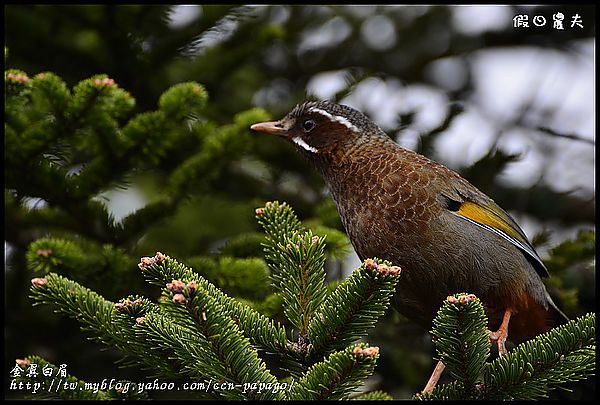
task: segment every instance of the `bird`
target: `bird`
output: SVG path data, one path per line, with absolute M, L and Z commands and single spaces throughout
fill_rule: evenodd
M 549 276 L 548 270 L 523 231 L 512 217 L 488 196 L 458 174 L 443 165 L 398 144 L 362 112 L 348 106 L 324 100 L 299 103 L 281 120 L 257 123 L 251 126 L 252 130 L 284 138 L 321 174 L 335 203 L 343 225 L 360 260 L 375 257 L 389 261 L 403 270 L 391 305 L 405 317 L 428 327 L 445 299 L 450 295 L 461 292 L 471 293 L 481 299 L 488 317 L 491 340 L 497 343 L 499 355 L 507 354 L 505 343 L 508 338 L 515 344 L 528 340 L 568 320 L 552 300 L 541 279 Z M 433 376 L 425 391 L 430 392 L 438 377 Z M 436 371 L 443 370 L 443 364 L 438 364 Z

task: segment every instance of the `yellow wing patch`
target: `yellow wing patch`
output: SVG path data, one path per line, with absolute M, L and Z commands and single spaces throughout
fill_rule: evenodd
M 496 230 L 502 231 L 511 237 L 523 243 L 529 244 L 526 238 L 519 230 L 515 229 L 515 225 L 512 224 L 510 218 L 503 218 L 491 209 L 488 208 L 469 201 L 464 201 L 455 213 L 478 223 L 482 225 L 486 225 Z
M 543 277 L 548 277 L 548 272 L 543 263 L 523 232 L 520 228 L 509 215 L 493 202 L 489 205 L 485 206 L 469 201 L 455 202 L 454 209 L 450 209 L 450 212 L 490 231 L 495 233 L 509 241 L 523 251 L 530 260 L 537 272 Z

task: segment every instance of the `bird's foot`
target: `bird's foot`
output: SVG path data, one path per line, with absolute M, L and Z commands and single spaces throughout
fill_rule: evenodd
M 493 332 L 489 331 L 491 343 L 496 343 L 498 347 L 498 351 L 500 356 L 506 355 L 508 351 L 505 346 L 506 341 L 508 336 L 508 326 L 510 318 L 512 313 L 511 309 L 506 309 L 504 315 L 502 323 L 497 331 Z
M 498 347 L 498 351 L 500 356 L 503 356 L 507 354 L 507 350 L 505 346 L 505 343 L 507 339 L 507 331 L 505 330 L 500 329 L 496 331 L 495 332 L 489 331 L 490 335 L 490 339 L 491 343 L 496 343 Z

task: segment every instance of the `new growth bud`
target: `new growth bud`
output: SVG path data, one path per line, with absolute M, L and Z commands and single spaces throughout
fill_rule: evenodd
M 105 79 L 95 79 L 94 82 L 95 87 L 112 87 L 115 83 L 113 79 L 107 78 L 103 78 Z
M 39 249 L 36 251 L 36 255 L 40 257 L 48 257 L 52 255 L 53 254 L 53 250 L 49 248 L 47 249 Z
M 122 302 L 116 303 L 114 305 L 115 310 L 120 313 L 124 313 L 129 308 L 138 305 L 143 304 L 143 300 L 140 298 L 138 298 L 133 301 L 127 298 L 127 299 L 122 300 Z
M 18 73 L 9 73 L 6 75 L 7 81 L 9 81 L 23 84 L 28 82 L 29 80 L 28 76 L 24 74 Z
M 177 304 L 183 304 L 187 302 L 187 300 L 183 294 L 175 294 L 173 297 L 173 302 Z
M 18 366 L 23 369 L 27 369 L 31 364 L 31 361 L 28 359 L 16 359 L 15 361 Z
M 378 266 L 378 264 L 372 259 L 367 259 L 364 264 L 366 269 L 369 270 L 377 270 Z
M 451 304 L 455 304 L 459 303 L 459 304 L 464 306 L 471 302 L 475 301 L 478 298 L 473 294 L 463 294 L 458 296 L 458 298 L 454 296 L 448 296 L 446 300 L 447 302 Z
M 358 346 L 353 349 L 353 354 L 357 357 L 368 357 L 372 358 L 376 356 L 379 352 L 379 347 L 372 347 L 362 348 Z
M 167 290 L 177 293 L 179 293 L 183 292 L 183 291 L 186 286 L 186 284 L 179 280 L 177 280 L 173 279 L 171 283 L 167 283 L 166 286 Z
M 166 256 L 160 252 L 156 252 L 155 256 L 153 257 L 142 257 L 140 260 L 140 264 L 139 262 L 138 266 L 142 272 L 143 271 L 150 266 L 154 264 L 155 264 L 159 265 L 163 263 L 166 258 Z
M 377 270 L 378 272 L 383 275 L 387 275 L 389 272 L 389 267 L 385 264 L 379 264 Z
M 458 297 L 458 300 L 461 305 L 465 305 L 476 300 L 476 296 L 472 294 L 467 294 L 469 295 L 462 295 Z
M 458 303 L 458 299 L 456 297 L 452 296 L 448 296 L 446 300 L 448 303 L 453 304 Z
M 44 278 L 35 278 L 31 280 L 33 287 L 37 288 L 45 286 L 48 282 L 48 280 Z
M 187 284 L 187 288 L 190 294 L 193 294 L 196 290 L 198 286 L 196 281 L 194 279 Z

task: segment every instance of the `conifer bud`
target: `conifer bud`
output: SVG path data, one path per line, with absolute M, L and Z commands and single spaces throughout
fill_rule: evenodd
M 398 266 L 392 266 L 390 267 L 389 268 L 389 274 L 393 276 L 396 276 L 400 274 L 401 272 L 401 268 Z
M 378 264 L 372 259 L 367 259 L 364 265 L 367 270 L 377 270 L 378 266 Z
M 18 366 L 22 369 L 26 369 L 31 365 L 31 361 L 28 359 L 16 359 L 15 361 Z
M 452 296 L 448 296 L 446 300 L 448 303 L 453 304 L 458 303 L 458 299 L 456 297 Z
M 469 295 L 462 295 L 458 297 L 458 300 L 461 305 L 465 305 L 476 300 L 476 296 L 472 294 L 467 294 Z
M 37 288 L 45 286 L 48 282 L 48 280 L 44 278 L 35 278 L 31 280 L 33 287 Z
M 186 284 L 179 280 L 177 280 L 173 279 L 171 283 L 167 283 L 166 286 L 167 290 L 171 291 L 175 293 L 179 293 L 183 292 L 183 291 L 186 286 Z
M 184 295 L 182 294 L 175 294 L 173 297 L 173 302 L 177 304 L 183 304 L 187 301 Z
M 153 264 L 153 262 L 152 258 L 148 257 L 143 257 L 140 259 L 140 263 L 138 265 L 139 269 L 143 271 L 148 267 Z
M 193 294 L 196 290 L 198 286 L 196 281 L 194 279 L 187 284 L 187 289 L 189 292 L 189 294 Z
M 160 252 L 156 252 L 155 256 L 153 257 L 142 257 L 140 260 L 140 264 L 139 262 L 138 266 L 142 272 L 143 271 L 150 266 L 154 264 L 158 264 L 159 265 L 163 263 L 166 258 L 166 256 Z
M 36 251 L 36 255 L 42 257 L 48 257 L 52 255 L 53 254 L 53 250 L 49 248 L 47 249 L 39 249 Z
M 381 274 L 383 275 L 387 275 L 389 272 L 389 266 L 385 265 L 387 264 L 381 263 L 383 264 L 378 265 L 377 271 Z
M 154 259 L 157 264 L 162 264 L 166 258 L 166 256 L 160 252 L 156 252 Z
M 29 78 L 25 74 L 9 72 L 6 76 L 7 81 L 24 84 L 25 83 L 29 82 Z
M 94 81 L 94 85 L 97 87 L 112 87 L 115 83 L 113 79 L 108 78 L 104 78 L 102 79 L 95 79 Z
M 379 348 L 377 347 L 369 347 L 363 348 L 359 346 L 358 346 L 353 349 L 353 354 L 357 357 L 368 357 L 372 358 L 376 356 L 379 352 Z

